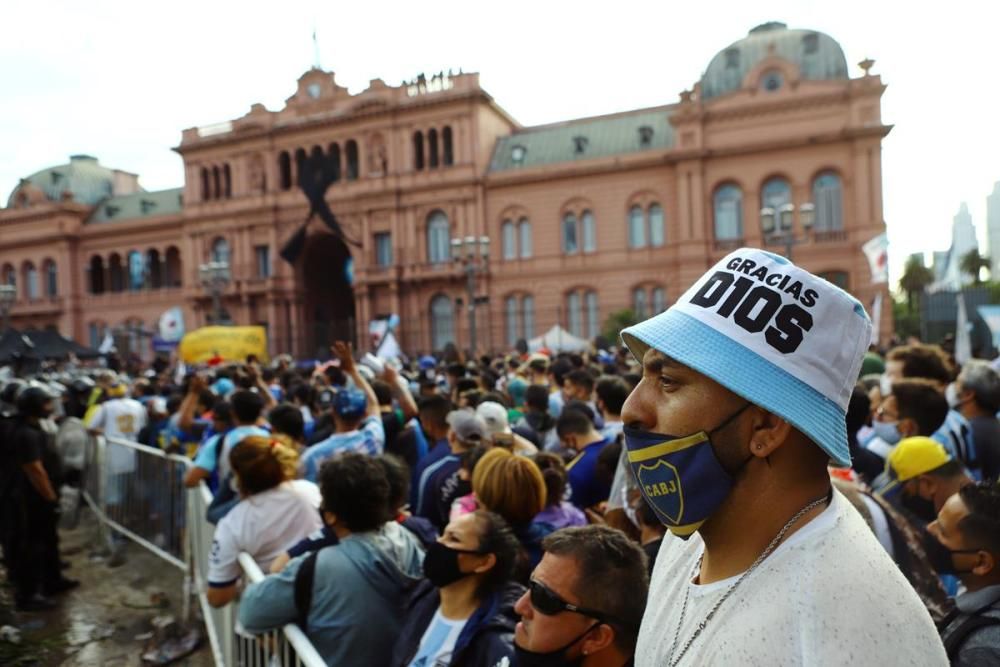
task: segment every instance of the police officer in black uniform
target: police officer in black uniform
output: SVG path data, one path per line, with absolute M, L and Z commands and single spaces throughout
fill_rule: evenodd
M 4 473 L 0 481 L 4 551 L 15 592 L 17 608 L 24 611 L 39 611 L 56 606 L 52 596 L 77 587 L 79 582 L 63 577 L 60 570 L 57 526 L 58 516 L 58 489 L 61 482 L 61 463 L 52 438 L 43 430 L 40 422 L 50 416 L 54 409 L 54 398 L 44 387 L 27 385 L 18 392 L 16 400 L 17 415 L 5 424 L 2 451 Z

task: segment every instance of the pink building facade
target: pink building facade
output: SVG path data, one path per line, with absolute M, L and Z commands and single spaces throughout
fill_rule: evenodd
M 754 245 L 785 254 L 789 239 L 794 261 L 853 292 L 866 306 L 885 285 L 873 286 L 861 245 L 885 230 L 882 214 L 881 141 L 891 128 L 881 122 L 880 99 L 885 87 L 866 61 L 852 79 L 840 45 L 824 34 L 766 23 L 719 53 L 698 82 L 671 105 L 523 128 L 480 87 L 478 74 L 442 74 L 392 86 L 374 79 L 365 91 L 351 96 L 328 71 L 308 70 L 279 112 L 254 104 L 246 115 L 226 123 L 183 131 L 178 151 L 184 159 L 184 187 L 145 193 L 134 175 L 105 168 L 87 155 L 23 179 L 0 214 L 0 280 L 18 286 L 9 321 L 16 327 L 54 327 L 86 344 L 96 344 L 110 327 L 125 347 L 149 348 L 143 335 L 169 307 L 182 307 L 189 330 L 212 321 L 213 295 L 202 283 L 198 267 L 213 260 L 227 263 L 232 277 L 219 295 L 229 322 L 266 326 L 272 352 L 317 355 L 333 338 L 352 337 L 364 348 L 370 320 L 394 313 L 400 316 L 399 339 L 407 353 L 434 351 L 453 341 L 462 349 L 470 344 L 467 273 L 450 256 L 451 239 L 489 237 L 489 259 L 475 279 L 477 350 L 504 350 L 516 340 L 542 334 L 556 323 L 587 339 L 599 333 L 609 315 L 628 307 L 645 316 L 668 306 L 710 265 L 735 246 Z M 296 261 L 288 263 L 278 253 L 302 225 L 311 207 L 299 184 L 318 173 L 331 182 L 324 198 L 340 224 L 342 237 L 314 218 Z M 883 340 L 892 334 L 891 312 L 885 307 L 880 329 Z

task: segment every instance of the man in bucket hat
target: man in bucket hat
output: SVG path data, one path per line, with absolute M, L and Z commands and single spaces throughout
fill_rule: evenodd
M 628 461 L 646 500 L 675 537 L 665 539 L 656 563 L 636 655 L 636 665 L 779 664 L 947 664 L 928 611 L 854 509 L 831 487 L 827 465 L 850 463 L 845 424 L 846 409 L 871 335 L 871 324 L 862 306 L 847 293 L 776 255 L 752 248 L 732 252 L 697 281 L 669 310 L 623 331 L 622 339 L 643 366 L 643 378 L 622 408 Z

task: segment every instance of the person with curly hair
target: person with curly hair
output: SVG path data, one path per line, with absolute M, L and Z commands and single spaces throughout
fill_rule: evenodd
M 209 557 L 208 586 L 207 597 L 210 604 L 219 607 L 229 603 L 236 595 L 241 572 L 237 557 L 242 552 L 248 552 L 265 572 L 272 561 L 289 547 L 322 525 L 317 510 L 320 504 L 319 488 L 311 482 L 296 479 L 298 454 L 290 440 L 283 436 L 248 436 L 236 444 L 230 453 L 229 461 L 241 500 L 217 525 Z

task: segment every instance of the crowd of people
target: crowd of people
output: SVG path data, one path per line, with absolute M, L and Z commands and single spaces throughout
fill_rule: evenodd
M 77 583 L 62 574 L 56 528 L 60 486 L 75 483 L 64 461 L 78 459 L 82 438 L 101 433 L 192 457 L 186 486 L 208 485 L 214 496 L 207 518 L 217 525 L 209 559 L 207 601 L 219 607 L 239 598 L 239 621 L 251 633 L 298 623 L 329 665 L 443 666 L 793 664 L 1000 665 L 1000 374 L 984 359 L 957 365 L 947 349 L 914 341 L 880 350 L 870 344 L 871 324 L 860 305 L 844 291 L 769 253 L 743 248 L 721 261 L 665 312 L 622 332 L 622 343 L 577 353 L 525 349 L 468 360 L 454 349 L 409 360 L 358 359 L 347 344 L 336 343 L 330 361 L 299 364 L 284 354 L 265 367 L 252 358 L 179 373 L 168 363 L 130 377 L 104 369 L 8 381 L 2 390 L 0 486 L 4 561 L 21 610 L 46 610 Z M 110 505 L 136 468 L 132 449 L 110 444 Z M 269 576 L 257 584 L 242 581 L 238 556 L 248 553 Z M 107 563 L 125 559 L 125 542 L 117 540 Z

